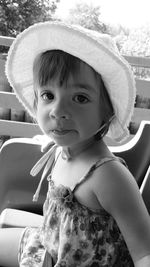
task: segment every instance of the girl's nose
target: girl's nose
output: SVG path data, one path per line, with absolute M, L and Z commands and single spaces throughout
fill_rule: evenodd
M 53 119 L 57 119 L 57 120 L 61 119 L 65 119 L 67 120 L 71 118 L 71 114 L 69 112 L 67 108 L 67 104 L 61 103 L 55 103 L 51 110 L 50 109 L 49 116 Z

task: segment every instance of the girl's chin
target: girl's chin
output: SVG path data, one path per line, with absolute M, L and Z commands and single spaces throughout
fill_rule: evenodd
M 75 144 L 78 138 L 77 137 L 77 132 L 73 131 L 65 131 L 59 132 L 55 131 L 51 131 L 49 135 L 49 136 L 57 145 L 62 146 L 67 146 L 69 147 L 74 145 L 74 142 Z

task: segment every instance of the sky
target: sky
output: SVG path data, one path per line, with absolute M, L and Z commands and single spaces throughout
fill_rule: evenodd
M 78 2 L 80 3 L 83 2 L 89 3 L 95 5 L 100 5 L 101 7 L 101 17 L 103 21 L 112 24 L 119 24 L 126 27 L 132 28 L 141 26 L 147 23 L 150 23 L 150 0 L 60 0 L 60 4 L 59 2 L 58 7 L 57 13 L 61 18 L 65 18 L 68 14 L 68 10 L 71 8 Z

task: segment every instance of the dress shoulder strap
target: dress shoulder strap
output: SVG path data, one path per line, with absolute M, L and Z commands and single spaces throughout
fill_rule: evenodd
M 75 191 L 76 188 L 91 176 L 91 175 L 95 170 L 96 169 L 101 166 L 109 162 L 114 161 L 118 161 L 122 163 L 126 166 L 126 165 L 125 161 L 121 158 L 115 157 L 116 156 L 111 156 L 109 157 L 105 157 L 101 159 L 100 159 L 95 163 L 92 165 L 88 171 L 85 176 L 83 176 L 80 180 L 74 187 L 73 191 Z
M 117 161 L 121 163 L 127 167 L 127 165 L 124 159 L 120 157 L 112 156 L 110 157 L 106 157 L 99 160 L 95 163 L 92 167 L 96 169 L 97 168 L 106 163 L 110 161 Z
M 107 157 L 100 159 L 95 163 L 91 166 L 88 172 L 85 176 L 85 178 L 89 177 L 93 172 L 94 170 L 107 163 L 111 161 L 115 161 L 119 159 L 113 156 L 111 157 Z

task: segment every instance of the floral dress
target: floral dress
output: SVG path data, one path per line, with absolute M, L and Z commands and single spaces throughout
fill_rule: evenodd
M 21 239 L 19 251 L 19 261 L 20 267 L 42 267 L 40 266 L 68 267 L 133 267 L 134 265 L 123 237 L 114 218 L 101 207 L 99 210 L 93 210 L 83 205 L 75 198 L 74 193 L 76 186 L 81 186 L 78 183 L 73 190 L 62 185 L 55 186 L 54 182 L 49 175 L 49 187 L 46 200 L 43 207 L 44 221 L 41 228 L 26 228 Z M 106 158 L 97 162 L 92 166 L 87 174 L 80 183 L 87 179 L 95 169 L 111 160 L 118 160 L 114 157 L 110 158 Z

